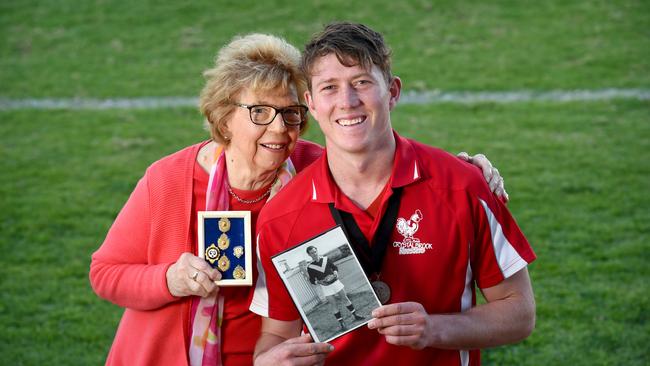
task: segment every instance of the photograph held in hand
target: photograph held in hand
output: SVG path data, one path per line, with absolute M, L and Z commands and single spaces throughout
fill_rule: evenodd
M 272 261 L 314 341 L 319 342 L 328 342 L 368 323 L 372 318 L 372 311 L 381 305 L 341 226 L 337 226 L 272 257 Z

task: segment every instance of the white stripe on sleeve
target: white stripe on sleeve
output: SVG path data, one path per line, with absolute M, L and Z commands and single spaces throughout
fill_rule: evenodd
M 521 257 L 504 235 L 501 224 L 498 221 L 493 213 L 488 206 L 486 202 L 481 199 L 479 199 L 485 211 L 491 230 L 492 243 L 498 264 L 504 277 L 507 278 L 519 271 L 521 269 L 527 266 L 528 263 Z
M 261 263 L 261 259 L 259 247 L 259 233 L 256 239 L 257 244 L 256 247 L 257 256 L 258 278 L 256 282 L 254 293 L 249 309 L 253 312 L 261 316 L 268 317 L 269 309 L 269 301 L 268 290 L 266 286 L 265 273 L 263 267 Z
M 470 309 L 472 305 L 472 297 L 473 299 L 472 288 L 473 274 L 469 258 L 468 259 L 466 273 L 465 283 L 465 287 L 462 294 L 461 301 L 461 312 L 464 312 Z M 461 366 L 469 366 L 469 351 L 465 350 L 459 350 L 459 353 L 461 362 Z

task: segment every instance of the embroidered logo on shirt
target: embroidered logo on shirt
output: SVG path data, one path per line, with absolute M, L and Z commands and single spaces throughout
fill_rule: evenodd
M 416 209 L 415 213 L 408 219 L 403 218 L 401 217 L 397 219 L 396 226 L 397 231 L 404 237 L 403 241 L 393 243 L 393 247 L 399 248 L 399 255 L 416 254 L 423 254 L 427 250 L 432 248 L 432 243 L 424 243 L 413 235 L 419 230 L 419 225 L 423 218 L 423 216 L 420 210 Z

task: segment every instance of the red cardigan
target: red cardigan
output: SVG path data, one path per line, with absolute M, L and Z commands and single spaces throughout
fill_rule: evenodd
M 125 308 L 106 365 L 188 365 L 187 351 L 190 331 L 189 326 L 190 297 L 176 298 L 169 293 L 166 282 L 166 271 L 183 252 L 193 252 L 190 237 L 190 223 L 192 196 L 193 171 L 197 154 L 202 144 L 196 144 L 179 151 L 152 164 L 140 180 L 111 227 L 103 244 L 92 256 L 89 276 L 92 287 L 99 296 Z M 322 155 L 322 148 L 315 143 L 299 140 L 291 158 L 298 172 Z

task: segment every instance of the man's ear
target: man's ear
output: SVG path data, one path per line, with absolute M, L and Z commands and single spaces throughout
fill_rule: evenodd
M 394 107 L 395 107 L 399 100 L 401 93 L 401 89 L 402 85 L 401 80 L 398 76 L 394 76 L 388 86 L 389 96 L 390 94 L 389 107 L 391 111 Z
M 313 102 L 311 94 L 309 90 L 306 90 L 304 93 L 304 98 L 311 113 L 313 110 Z

